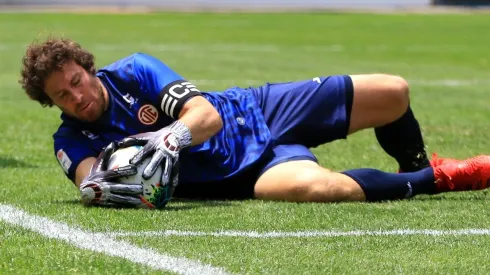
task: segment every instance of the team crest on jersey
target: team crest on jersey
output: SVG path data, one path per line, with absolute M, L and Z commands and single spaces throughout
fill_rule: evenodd
M 152 105 L 148 104 L 144 104 L 146 105 L 141 106 L 139 110 L 138 111 L 138 118 L 141 123 L 145 125 L 151 125 L 155 123 L 158 119 L 159 114 L 157 108 Z
M 68 156 L 64 151 L 65 150 L 61 149 L 59 150 L 58 150 L 56 155 L 59 162 L 66 174 L 68 174 L 69 170 L 69 169 L 71 166 L 72 162 Z

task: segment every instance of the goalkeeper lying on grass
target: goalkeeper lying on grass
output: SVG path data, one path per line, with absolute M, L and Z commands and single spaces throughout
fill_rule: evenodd
M 419 125 L 409 105 L 409 89 L 405 80 L 397 76 L 377 74 L 371 75 L 340 75 L 317 77 L 302 81 L 270 84 L 246 89 L 234 87 L 221 92 L 201 92 L 192 84 L 156 58 L 142 53 L 132 54 L 96 71 L 94 56 L 73 40 L 51 38 L 43 42 L 30 45 L 23 60 L 21 84 L 28 96 L 46 106 L 58 106 L 62 112 L 62 123 L 53 137 L 55 154 L 66 174 L 80 189 L 91 188 L 99 194 L 96 199 L 83 201 L 86 205 L 137 206 L 141 204 L 141 188 L 116 184 L 118 177 L 136 173 L 135 167 L 106 171 L 108 156 L 120 147 L 142 144 L 144 148 L 132 160 L 132 165 L 138 165 L 144 159 L 151 159 L 142 176 L 150 177 L 158 167 L 165 167 L 162 180 L 167 196 L 159 207 L 163 207 L 171 197 L 228 199 L 247 198 L 301 202 L 377 201 L 409 198 L 421 194 L 434 194 L 451 191 L 477 190 L 489 187 L 490 169 L 490 156 L 478 156 L 466 160 L 428 159 Z M 378 141 L 383 149 L 398 162 L 401 173 L 387 173 L 373 169 L 357 169 L 335 172 L 320 166 L 310 149 L 368 128 L 374 129 Z

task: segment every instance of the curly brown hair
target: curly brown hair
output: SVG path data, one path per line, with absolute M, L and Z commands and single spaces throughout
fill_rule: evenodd
M 44 91 L 45 80 L 52 72 L 62 70 L 63 64 L 70 61 L 74 61 L 81 66 L 91 74 L 95 75 L 96 72 L 94 55 L 86 50 L 81 48 L 80 44 L 70 39 L 64 38 L 49 38 L 40 44 L 35 42 L 28 46 L 26 53 L 22 60 L 23 66 L 21 73 L 21 78 L 19 81 L 26 93 L 30 98 L 39 102 L 44 107 L 48 106 L 53 107 L 53 102 Z

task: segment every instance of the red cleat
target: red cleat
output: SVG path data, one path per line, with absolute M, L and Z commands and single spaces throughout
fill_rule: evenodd
M 432 158 L 430 161 L 431 166 L 434 168 L 440 165 L 448 163 L 453 163 L 458 161 L 460 160 L 449 158 L 439 158 L 437 154 L 435 153 L 433 153 Z
M 480 190 L 490 187 L 490 156 L 482 155 L 460 161 L 458 160 L 448 161 L 434 167 L 434 174 L 436 181 L 437 192 L 459 191 Z

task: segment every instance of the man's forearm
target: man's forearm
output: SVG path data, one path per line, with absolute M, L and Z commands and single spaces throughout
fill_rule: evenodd
M 196 98 L 196 99 L 206 101 L 201 104 L 193 106 L 190 108 L 182 112 L 179 120 L 186 125 L 189 129 L 191 133 L 192 137 L 192 145 L 200 144 L 206 141 L 220 131 L 223 125 L 221 117 L 217 111 L 206 99 L 202 98 Z
M 83 180 L 90 172 L 92 165 L 95 163 L 96 159 L 95 157 L 89 157 L 85 159 L 77 166 L 76 171 L 75 178 L 75 182 L 74 182 L 77 188 L 78 188 Z

